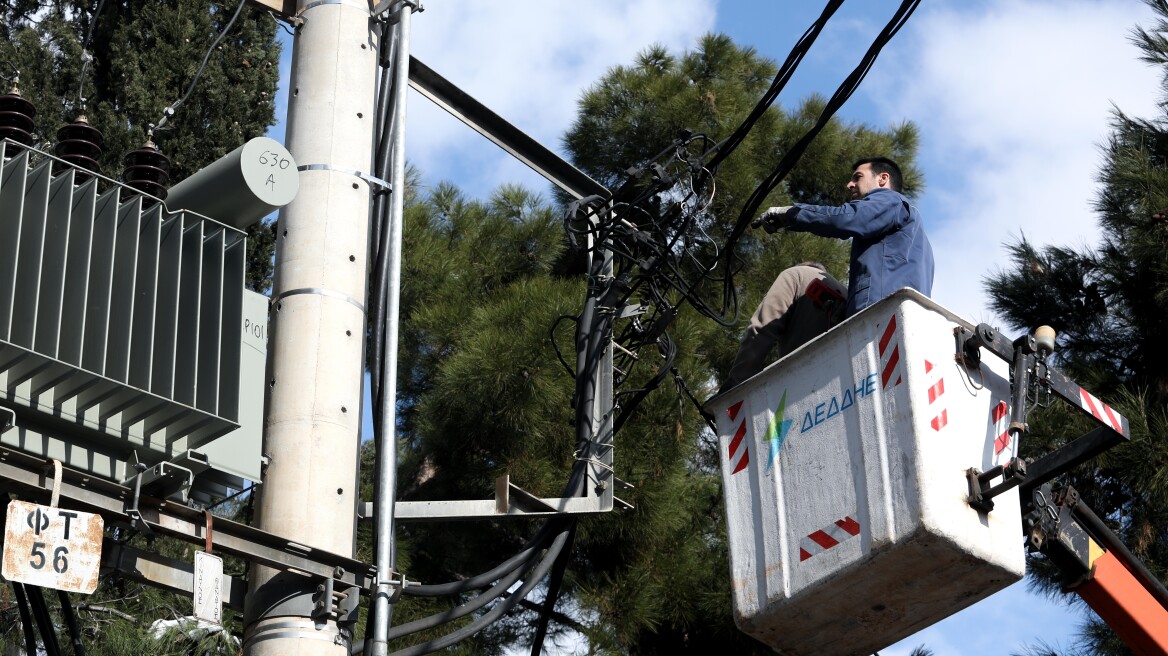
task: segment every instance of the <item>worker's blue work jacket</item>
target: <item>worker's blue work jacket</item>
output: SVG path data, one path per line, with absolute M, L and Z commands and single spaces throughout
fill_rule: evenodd
M 931 245 L 925 233 L 919 213 L 902 194 L 885 188 L 877 188 L 862 198 L 840 206 L 823 206 L 796 204 L 798 211 L 787 215 L 785 223 L 788 229 L 829 237 L 852 240 L 846 315 L 851 316 L 903 287 L 911 287 L 928 296 L 931 292 L 934 273 L 934 261 Z

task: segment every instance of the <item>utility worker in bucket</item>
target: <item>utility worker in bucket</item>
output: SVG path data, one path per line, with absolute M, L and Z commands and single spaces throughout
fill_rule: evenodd
M 804 204 L 769 208 L 752 225 L 773 233 L 780 229 L 809 232 L 817 235 L 851 240 L 848 290 L 845 317 L 849 317 L 904 287 L 912 287 L 927 296 L 931 294 L 934 272 L 933 252 L 918 211 L 901 192 L 904 179 L 899 166 L 887 157 L 860 159 L 853 166 L 853 174 L 847 185 L 853 200 L 841 206 L 820 206 Z
M 846 290 L 820 267 L 819 274 L 806 270 L 808 262 L 780 273 L 755 313 L 723 389 L 727 389 L 760 371 L 766 354 L 775 343 L 780 343 L 780 356 L 785 355 L 842 320 L 877 302 L 900 288 L 911 287 L 927 295 L 931 294 L 934 271 L 933 252 L 918 211 L 901 193 L 903 177 L 900 167 L 890 158 L 877 157 L 857 160 L 847 187 L 853 199 L 840 207 L 802 204 L 768 208 L 752 225 L 773 233 L 780 229 L 808 232 L 822 236 L 852 240 L 849 269 L 849 283 Z M 809 285 L 816 284 L 847 297 L 842 313 L 835 307 L 826 308 L 826 314 L 815 312 L 803 298 L 825 298 L 821 290 L 811 295 Z
M 827 330 L 842 319 L 845 305 L 846 289 L 841 283 L 828 273 L 823 265 L 817 262 L 804 262 L 780 272 L 754 313 L 722 389 L 729 389 L 761 371 L 766 355 L 778 344 L 780 358 Z

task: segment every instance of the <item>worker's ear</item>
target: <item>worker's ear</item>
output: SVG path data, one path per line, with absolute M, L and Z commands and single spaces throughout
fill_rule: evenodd
M 879 174 L 878 179 L 878 183 L 879 187 L 886 188 L 890 188 L 890 173 L 884 172 Z

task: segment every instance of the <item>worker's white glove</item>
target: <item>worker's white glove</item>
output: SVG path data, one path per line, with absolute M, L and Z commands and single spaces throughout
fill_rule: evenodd
M 781 206 L 779 207 L 772 207 L 763 212 L 751 225 L 754 228 L 762 227 L 767 232 L 772 234 L 785 227 L 790 224 L 790 219 L 799 208 L 792 206 Z

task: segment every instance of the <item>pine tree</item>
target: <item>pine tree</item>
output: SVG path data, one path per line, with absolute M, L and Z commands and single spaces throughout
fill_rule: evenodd
M 440 185 L 407 209 L 403 266 L 399 431 L 404 446 L 399 499 L 489 498 L 495 477 L 507 473 L 518 486 L 540 496 L 558 496 L 573 462 L 572 373 L 557 359 L 553 339 L 572 361 L 572 321 L 556 319 L 579 313 L 585 293 L 580 254 L 565 248 L 560 209 L 521 189 L 502 188 L 488 201 L 470 201 L 451 185 Z M 616 437 L 616 474 L 637 487 L 619 495 L 636 509 L 580 520 L 558 611 L 571 616 L 597 653 L 668 653 L 679 650 L 762 653 L 769 651 L 733 625 L 727 551 L 716 447 L 696 411 L 670 383 L 649 395 Z M 620 186 L 624 170 L 650 159 L 685 129 L 721 139 L 740 124 L 775 75 L 775 64 L 719 35 L 704 38 L 695 51 L 676 56 L 653 46 L 632 66 L 613 69 L 582 98 L 579 119 L 564 138 L 577 166 L 608 186 Z M 724 329 L 687 308 L 669 330 L 678 347 L 677 370 L 699 397 L 712 393 L 734 353 L 747 315 L 781 269 L 806 259 L 820 260 L 841 275 L 848 259 L 844 244 L 807 235 L 747 235 L 738 248 L 747 264 L 737 277 L 743 313 L 737 326 Z M 401 524 L 399 553 L 409 578 L 437 582 L 480 573 L 515 552 L 534 530 L 534 522 L 470 522 L 462 524 Z M 780 205 L 794 198 L 842 202 L 851 163 L 860 156 L 885 153 L 901 160 L 918 191 L 921 177 L 914 167 L 916 132 L 910 124 L 883 130 L 833 121 L 814 144 L 803 164 L 769 200 Z M 816 118 L 824 101 L 811 98 L 793 111 L 769 110 L 737 154 L 719 170 L 708 229 L 723 240 L 746 198 Z M 477 635 L 466 648 L 476 653 L 497 652 L 504 643 L 530 638 L 531 613 L 516 615 Z M 417 615 L 409 597 L 395 607 L 394 624 Z
M 1168 324 L 1168 111 L 1152 119 L 1133 118 L 1116 109 L 1112 119 L 1112 132 L 1103 149 L 1104 159 L 1100 174 L 1101 190 L 1095 202 L 1102 238 L 1097 248 L 1037 247 L 1024 239 L 1010 244 L 1012 264 L 986 281 L 994 309 L 1015 329 L 1030 331 L 1042 324 L 1052 325 L 1059 333 L 1057 363 L 1069 376 L 1118 409 L 1131 422 L 1132 438 L 1067 477 L 1099 517 L 1106 518 L 1124 542 L 1163 581 L 1168 573 L 1168 378 L 1168 350 L 1162 338 Z M 1034 455 L 1054 449 L 1092 426 L 1058 407 L 1036 415 L 1022 455 Z M 1147 62 L 1164 67 L 1164 83 L 1168 85 L 1168 2 L 1148 1 L 1159 17 L 1152 29 L 1137 28 L 1132 37 Z M 1083 651 L 1100 654 L 1129 653 L 1098 620 L 1088 623 L 1083 638 Z M 1030 562 L 1040 585 L 1056 594 L 1059 581 L 1039 557 Z
M 84 115 L 90 124 L 102 132 L 105 144 L 99 172 L 115 179 L 121 175 L 124 155 L 145 145 L 149 126 L 162 123 L 164 109 L 184 96 L 206 52 L 239 6 L 235 3 L 208 3 L 201 0 L 106 0 L 103 4 L 80 0 L 56 0 L 50 4 L 33 0 L 14 0 L 0 6 L 0 56 L 9 66 L 0 72 L 6 79 L 19 72 L 19 92 L 37 108 L 37 146 L 52 153 L 58 129 Z M 209 59 L 196 88 L 152 139 L 171 160 L 171 182 L 178 182 L 252 138 L 261 135 L 273 124 L 280 46 L 275 37 L 276 24 L 267 14 L 245 8 L 229 33 Z M 260 223 L 249 228 L 247 285 L 261 292 L 270 287 L 276 229 L 271 223 Z M 88 36 L 86 51 L 93 60 L 84 66 L 82 46 Z M 101 14 L 92 13 L 101 4 Z

